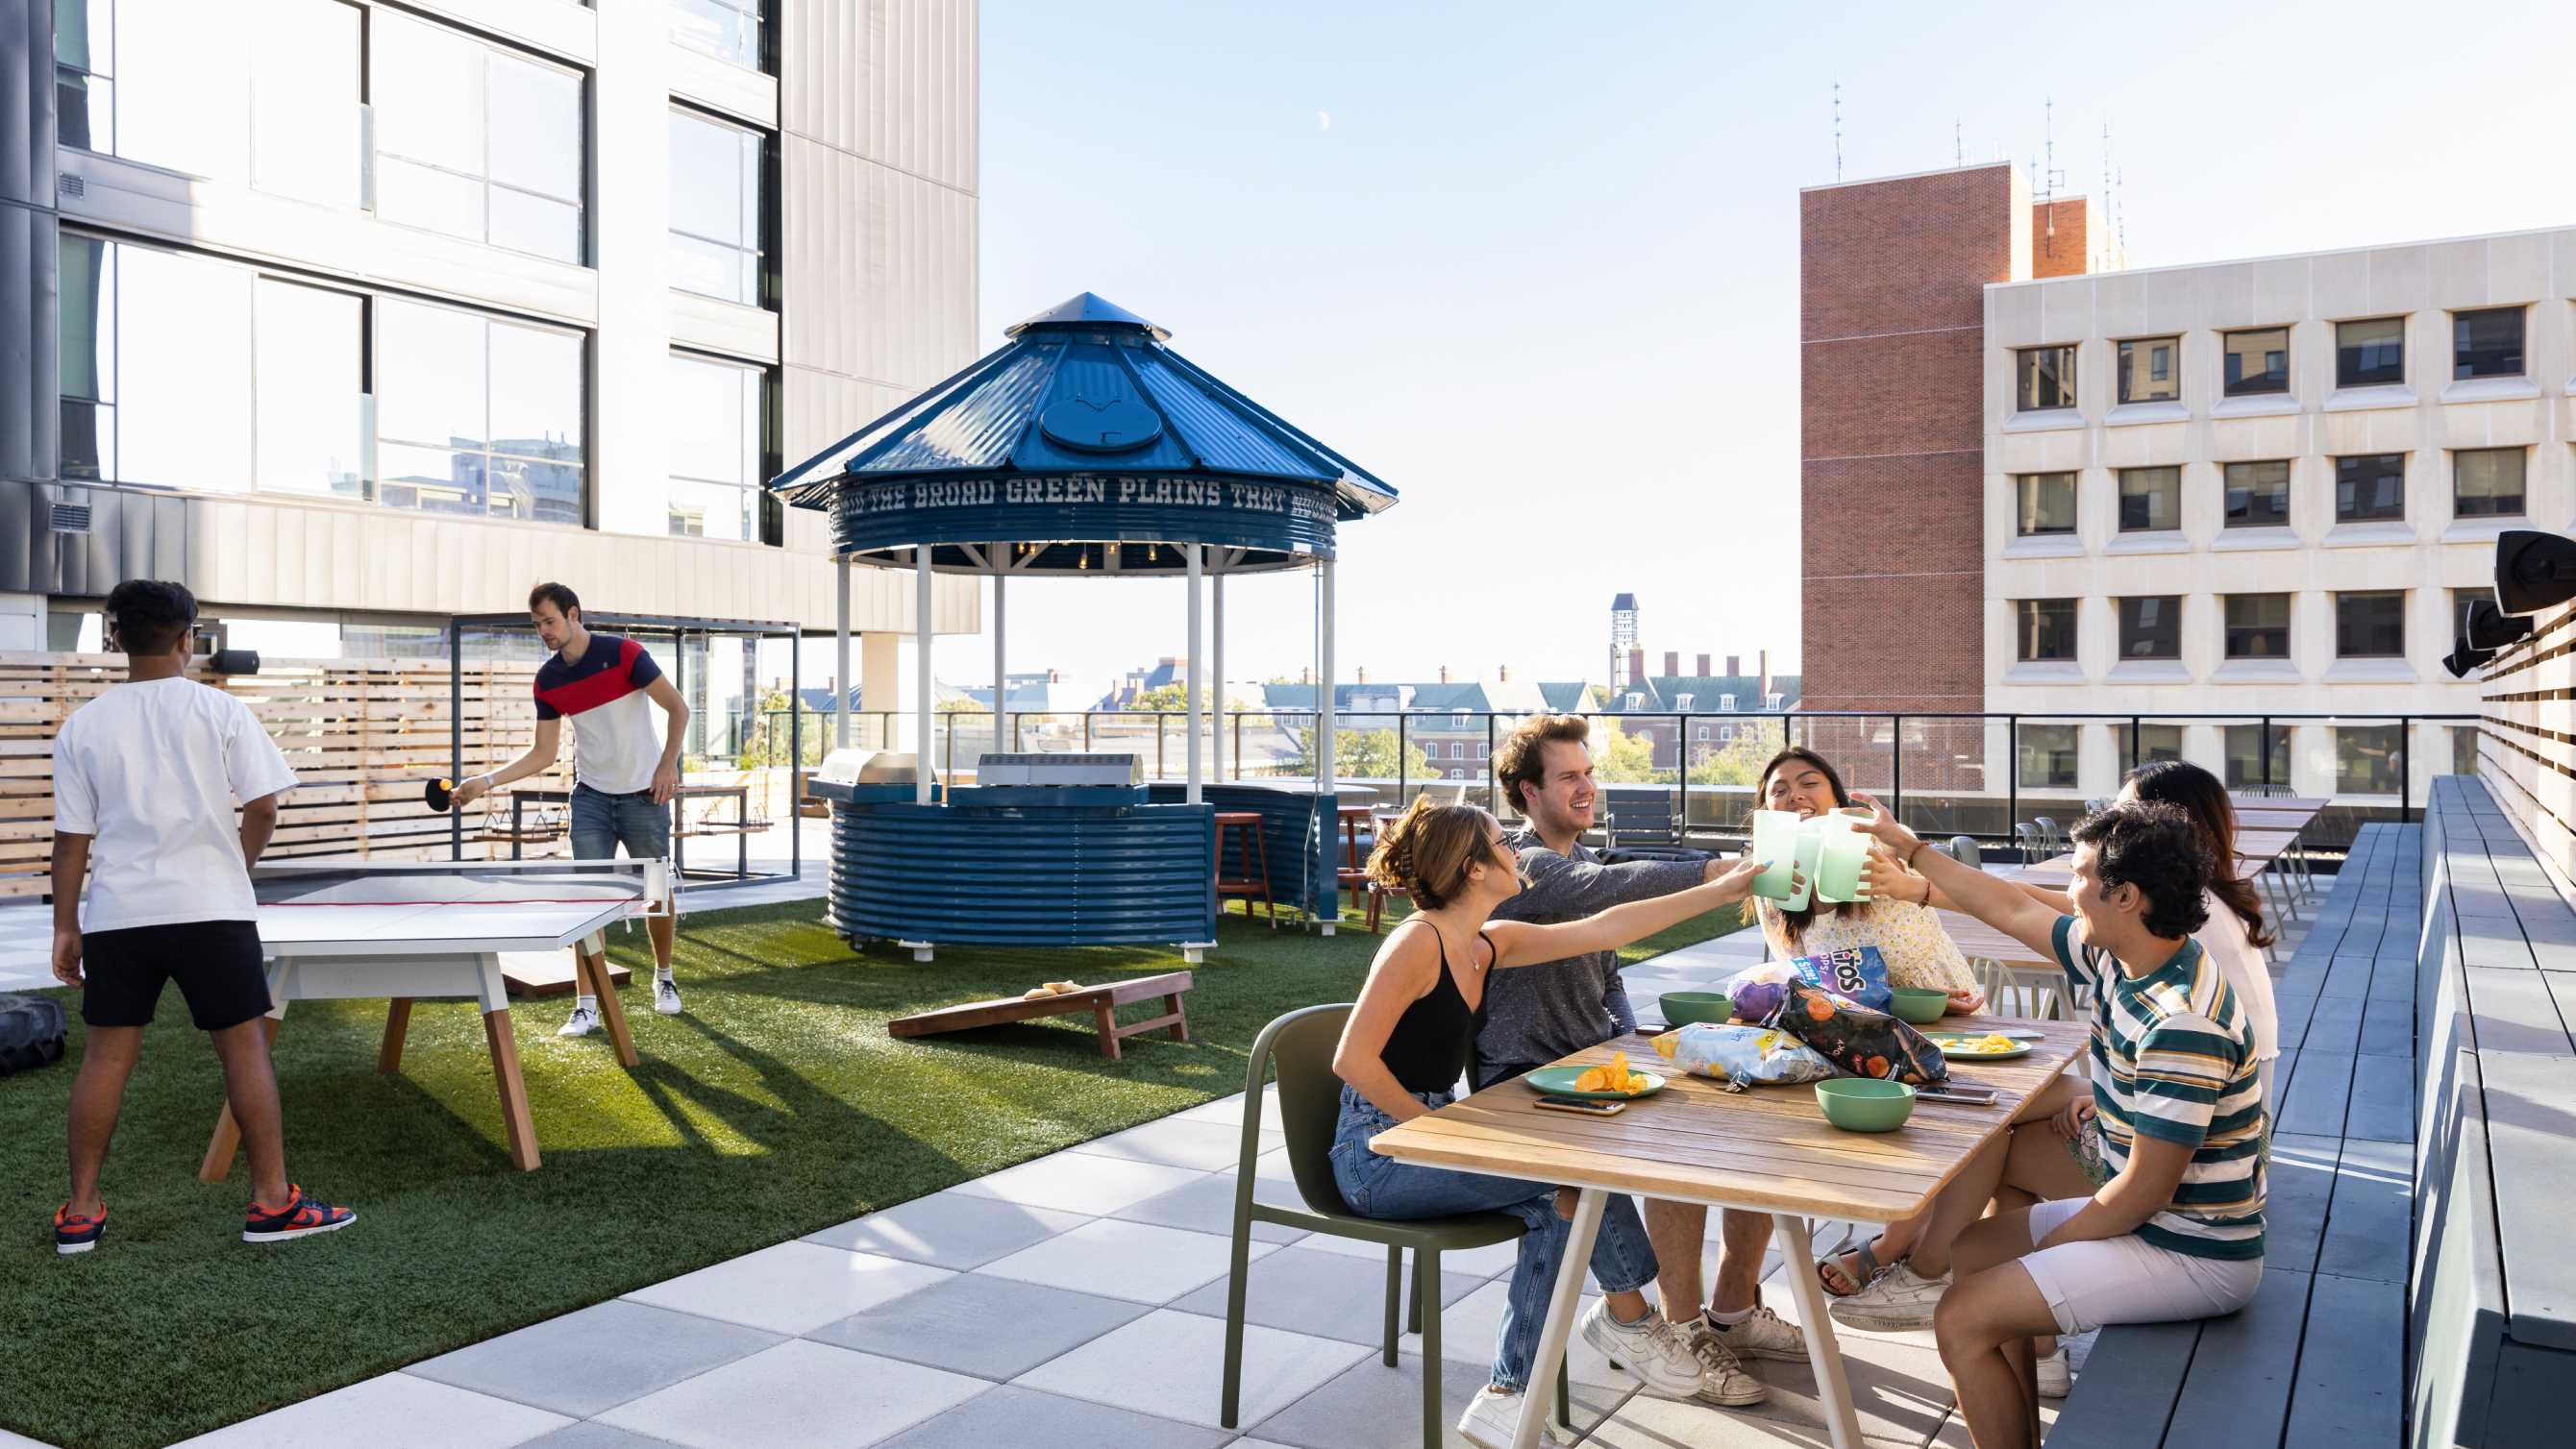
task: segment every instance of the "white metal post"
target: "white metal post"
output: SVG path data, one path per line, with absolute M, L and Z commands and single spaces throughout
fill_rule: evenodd
M 1185 709 L 1188 733 L 1186 745 L 1187 774 L 1185 800 L 1193 806 L 1202 803 L 1202 744 L 1199 731 L 1201 698 L 1200 679 L 1200 645 L 1202 633 L 1202 546 L 1194 543 L 1182 545 L 1187 567 L 1187 630 L 1185 672 Z
M 993 667 L 995 690 L 993 715 L 994 727 L 994 752 L 1001 753 L 1012 749 L 1007 711 L 1006 654 L 1004 590 L 1006 579 L 1006 545 L 991 545 L 993 552 Z
M 1321 622 L 1319 648 L 1316 742 L 1316 774 L 1319 803 L 1318 816 L 1322 821 L 1326 848 L 1332 847 L 1338 828 L 1338 816 L 1326 814 L 1335 791 L 1335 744 L 1334 563 L 1327 557 L 1318 563 Z M 1340 894 L 1336 884 L 1329 895 L 1333 907 L 1322 916 L 1321 933 L 1328 937 L 1334 935 Z
M 1210 709 L 1212 778 L 1221 783 L 1226 780 L 1227 740 L 1225 674 L 1225 592 L 1226 574 L 1221 563 L 1211 576 L 1210 662 L 1211 682 Z
M 929 804 L 937 762 L 932 729 L 933 627 L 933 579 L 931 546 L 926 544 L 915 546 L 916 578 L 916 643 L 917 647 L 916 692 L 917 768 L 916 803 Z
M 850 556 L 846 553 L 836 553 L 835 560 L 836 601 L 836 650 L 835 654 L 833 743 L 836 750 L 848 748 L 850 724 L 849 698 L 853 689 L 850 652 Z

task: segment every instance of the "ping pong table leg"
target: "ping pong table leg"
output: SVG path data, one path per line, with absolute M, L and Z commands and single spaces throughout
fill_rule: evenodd
M 225 1180 L 241 1145 L 241 1134 L 227 1098 L 221 1109 L 198 1174 L 200 1181 L 211 1183 Z M 272 1046 L 281 1023 L 282 1000 L 263 1021 L 263 1030 Z
M 624 1010 L 604 954 L 604 936 L 595 934 L 576 943 L 573 949 L 576 957 L 576 983 L 587 982 L 598 1003 L 599 1016 L 607 1029 L 620 1064 L 628 1068 L 636 1067 L 639 1061 Z
M 413 1002 L 411 998 L 390 998 L 387 1020 L 380 1048 L 378 1072 L 390 1076 L 399 1070 L 407 1037 L 408 1022 Z
M 541 1164 L 515 1042 L 510 1010 L 505 1006 L 484 1014 L 505 1131 L 512 1161 L 523 1171 L 534 1170 Z

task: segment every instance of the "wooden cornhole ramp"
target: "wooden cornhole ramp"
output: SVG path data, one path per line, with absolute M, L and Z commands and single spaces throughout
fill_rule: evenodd
M 1065 1014 L 1091 1013 L 1098 1028 L 1101 1055 L 1111 1060 L 1122 1059 L 1121 1039 L 1167 1027 L 1172 1041 L 1189 1040 L 1182 995 L 1193 987 L 1190 972 L 1177 971 L 1031 999 L 1014 996 L 968 1003 L 891 1020 L 888 1024 L 889 1035 L 899 1038 L 920 1037 Z M 1117 1022 L 1115 1008 L 1154 997 L 1163 997 L 1164 1014 L 1125 1024 Z

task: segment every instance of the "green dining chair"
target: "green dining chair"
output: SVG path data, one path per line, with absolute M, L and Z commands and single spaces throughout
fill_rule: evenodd
M 1384 1245 L 1388 1251 L 1382 1362 L 1397 1366 L 1406 1248 L 1415 1251 L 1409 1328 L 1423 1335 L 1423 1449 L 1440 1449 L 1442 1431 L 1439 1265 L 1441 1254 L 1515 1241 L 1525 1229 L 1519 1220 L 1503 1213 L 1478 1213 L 1403 1221 L 1370 1219 L 1351 1214 L 1337 1187 L 1329 1155 L 1337 1124 L 1341 1082 L 1331 1068 L 1333 1054 L 1352 1004 L 1307 1007 L 1276 1018 L 1259 1033 L 1249 1055 L 1232 1235 L 1220 1425 L 1238 1427 L 1251 1228 L 1256 1221 Z M 1303 1209 L 1259 1203 L 1253 1198 L 1265 1082 L 1275 1061 L 1279 1090 L 1280 1125 Z M 1561 1364 L 1556 1385 L 1556 1419 L 1571 1429 L 1569 1383 Z

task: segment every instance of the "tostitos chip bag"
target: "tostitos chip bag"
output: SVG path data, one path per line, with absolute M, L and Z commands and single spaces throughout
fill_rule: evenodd
M 1776 1028 L 1697 1022 L 1652 1038 L 1656 1051 L 1684 1071 L 1725 1082 L 1730 1092 L 1757 1085 L 1802 1083 L 1836 1075 L 1833 1065 L 1790 1034 Z
M 1917 1086 L 1947 1081 L 1947 1061 L 1937 1046 L 1909 1024 L 1801 981 L 1788 986 L 1784 1002 L 1766 1024 L 1792 1033 L 1837 1068 L 1856 1076 L 1889 1079 Z

